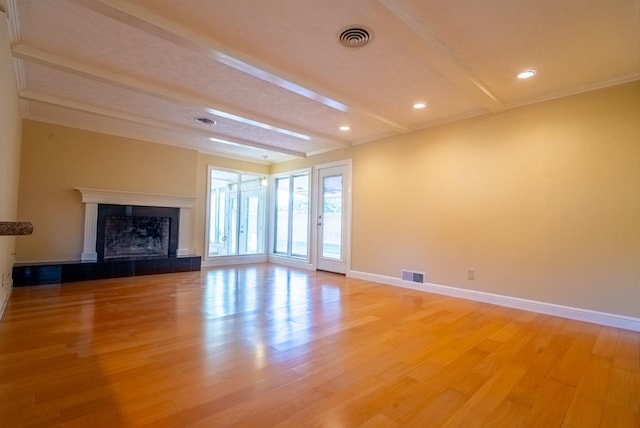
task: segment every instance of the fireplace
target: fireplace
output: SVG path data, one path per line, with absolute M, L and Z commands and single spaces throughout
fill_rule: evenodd
M 201 267 L 201 256 L 194 255 L 191 245 L 191 209 L 196 198 L 188 196 L 155 194 L 83 188 L 76 188 L 82 195 L 82 201 L 85 207 L 83 251 L 79 261 L 52 262 L 15 264 L 12 273 L 14 287 L 156 274 L 199 271 Z
M 96 189 L 76 188 L 82 195 L 82 201 L 85 205 L 84 246 L 80 261 L 100 261 L 130 257 L 179 257 L 192 255 L 190 232 L 191 210 L 196 198 L 187 196 L 154 194 Z M 107 217 L 110 217 L 108 228 L 121 227 L 125 230 L 118 232 L 115 238 L 104 235 Z M 168 243 L 166 237 L 168 227 Z
M 138 257 L 175 257 L 178 245 L 179 209 L 166 207 L 153 207 L 106 204 L 98 204 L 98 210 L 96 244 L 97 261 L 114 260 Z

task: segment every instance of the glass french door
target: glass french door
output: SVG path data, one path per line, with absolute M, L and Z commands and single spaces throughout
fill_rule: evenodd
M 207 253 L 208 257 L 235 255 L 259 254 L 264 253 L 265 230 L 264 225 L 264 210 L 265 190 L 262 184 L 262 176 L 211 169 L 210 174 L 209 193 L 208 244 Z
M 262 245 L 263 237 L 261 220 L 262 216 L 261 208 L 262 202 L 262 189 L 255 189 L 242 191 L 242 201 L 240 209 L 239 240 L 239 254 L 257 254 L 263 252 Z
M 347 216 L 348 178 L 346 166 L 335 166 L 337 167 L 322 168 L 318 170 L 318 196 L 319 194 L 317 221 L 317 254 L 316 265 L 317 269 L 340 273 L 346 273 L 347 267 L 347 245 L 348 227 Z

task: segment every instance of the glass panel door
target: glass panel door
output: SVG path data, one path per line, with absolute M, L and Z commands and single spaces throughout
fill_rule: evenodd
M 231 245 L 233 234 L 234 224 L 237 213 L 233 205 L 237 188 L 238 174 L 224 171 L 218 171 L 212 170 L 210 177 L 209 212 L 209 235 L 207 255 L 211 257 L 233 254 L 235 250 Z
M 340 273 L 346 273 L 347 265 L 345 246 L 347 233 L 346 210 L 346 194 L 345 190 L 346 180 L 346 166 L 335 167 L 320 169 L 318 175 L 318 183 L 319 195 L 317 224 L 318 228 L 317 269 Z
M 256 254 L 264 252 L 264 242 L 262 202 L 264 189 L 261 183 L 262 179 L 242 174 L 243 181 L 241 185 L 241 198 L 242 202 L 240 212 L 239 245 L 239 254 Z
M 342 175 L 333 175 L 323 177 L 322 184 L 322 192 L 323 196 L 322 207 L 322 257 L 337 260 L 342 259 L 342 202 L 342 191 L 343 179 Z

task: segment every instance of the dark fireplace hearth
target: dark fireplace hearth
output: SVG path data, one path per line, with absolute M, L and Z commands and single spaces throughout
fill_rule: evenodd
M 179 208 L 133 206 L 100 204 L 98 208 L 96 243 L 96 249 L 99 261 L 114 260 L 130 258 L 169 257 L 175 257 L 178 241 Z
M 195 198 L 190 196 L 159 194 L 84 188 L 76 188 L 82 195 L 82 202 L 85 206 L 83 250 L 79 260 L 24 263 L 14 263 L 12 276 L 14 287 L 160 274 L 167 273 L 200 271 L 201 267 L 201 256 L 193 255 L 189 236 L 191 212 Z
M 64 262 L 15 264 L 13 270 L 14 287 L 67 282 L 167 273 L 196 271 L 200 270 L 201 257 L 197 256 L 177 256 L 180 209 L 176 208 L 153 207 L 122 205 L 98 204 L 96 239 L 97 262 Z

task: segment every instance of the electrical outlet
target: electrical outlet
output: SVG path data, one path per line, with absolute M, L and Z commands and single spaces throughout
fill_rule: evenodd
M 467 279 L 470 280 L 474 280 L 475 278 L 475 269 L 468 269 L 467 272 Z

